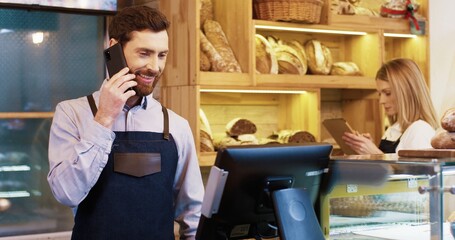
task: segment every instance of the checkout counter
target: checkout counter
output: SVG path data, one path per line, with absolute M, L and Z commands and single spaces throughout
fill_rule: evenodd
M 394 154 L 372 155 L 359 155 L 332 157 L 330 164 L 330 175 L 329 184 L 321 196 L 320 202 L 321 206 L 320 220 L 322 229 L 327 239 L 383 239 L 406 240 L 410 239 L 419 240 L 453 239 L 451 232 L 451 224 L 447 220 L 455 209 L 455 186 L 450 185 L 455 183 L 455 151 L 449 150 L 435 150 L 421 151 L 407 150 Z

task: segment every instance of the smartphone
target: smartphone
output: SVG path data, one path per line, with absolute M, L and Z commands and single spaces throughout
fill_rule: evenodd
M 357 153 L 353 150 L 347 145 L 346 144 L 342 138 L 345 132 L 356 133 L 351 127 L 345 119 L 341 118 L 337 118 L 335 119 L 327 119 L 322 122 L 324 126 L 328 131 L 334 139 L 344 153 L 348 155 L 356 154 Z
M 104 56 L 107 69 L 109 77 L 110 78 L 115 74 L 119 72 L 123 68 L 127 67 L 126 59 L 125 58 L 121 44 L 117 43 L 104 50 Z

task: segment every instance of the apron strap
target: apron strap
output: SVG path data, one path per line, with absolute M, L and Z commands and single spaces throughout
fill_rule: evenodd
M 167 109 L 163 106 L 162 107 L 163 116 L 164 120 L 163 118 L 164 126 L 163 137 L 165 140 L 169 140 L 169 120 L 168 113 Z
M 97 109 L 93 95 L 88 95 L 87 97 L 91 110 L 93 114 L 93 116 L 95 116 L 97 112 Z
M 165 140 L 169 140 L 170 139 L 169 128 L 169 118 L 167 109 L 163 106 L 162 105 L 162 110 L 164 119 L 163 120 L 164 126 L 163 137 Z M 87 97 L 93 116 L 95 116 L 97 112 L 97 108 L 93 95 L 87 95 Z

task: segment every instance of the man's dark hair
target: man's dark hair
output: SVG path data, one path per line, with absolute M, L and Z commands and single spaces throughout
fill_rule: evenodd
M 131 32 L 136 31 L 140 31 L 148 29 L 154 32 L 159 32 L 165 30 L 167 30 L 170 24 L 165 15 L 155 8 L 151 8 L 146 6 L 136 6 L 132 7 L 127 7 L 118 12 L 113 18 L 109 26 L 109 37 L 115 39 L 123 45 L 131 39 Z

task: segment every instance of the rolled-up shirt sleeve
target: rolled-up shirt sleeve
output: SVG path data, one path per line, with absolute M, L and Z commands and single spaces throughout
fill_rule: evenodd
M 93 120 L 93 115 L 86 115 L 76 114 L 78 105 L 72 106 L 66 102 L 62 102 L 57 105 L 50 132 L 49 143 L 49 164 L 50 170 L 47 178 L 53 194 L 59 202 L 70 207 L 76 207 L 87 195 L 98 179 L 103 169 L 107 162 L 115 136 L 114 132 L 102 126 Z

